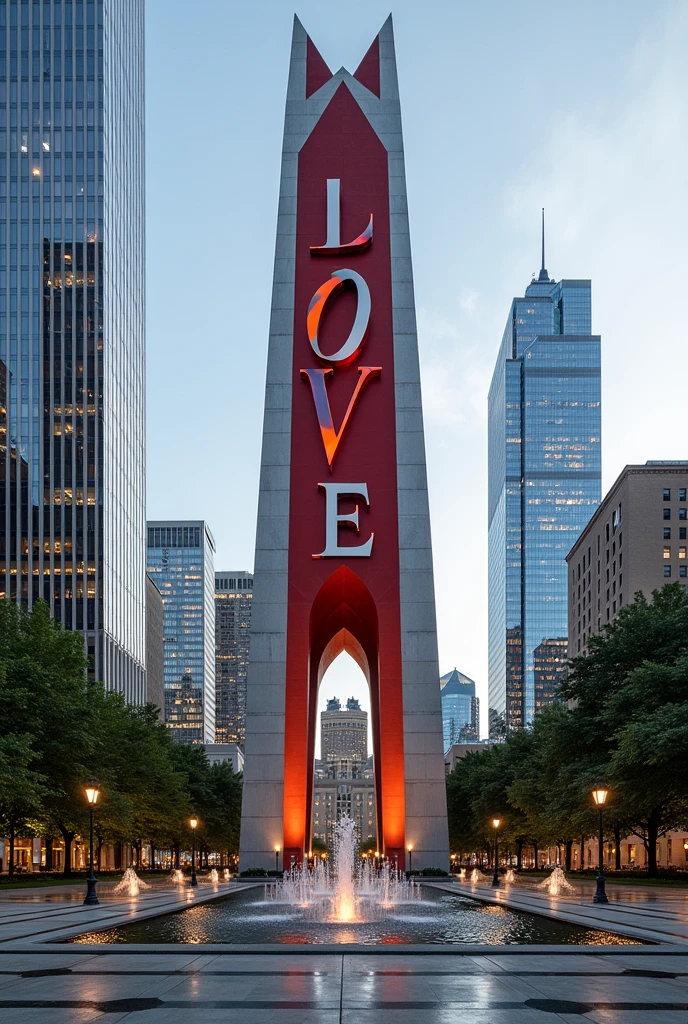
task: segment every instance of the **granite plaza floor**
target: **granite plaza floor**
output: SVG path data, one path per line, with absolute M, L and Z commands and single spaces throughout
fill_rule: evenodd
M 611 1024 L 688 1024 L 688 889 L 609 886 L 612 903 L 606 907 L 592 905 L 587 887 L 562 899 L 523 890 L 498 895 L 556 916 L 582 915 L 586 922 L 608 927 L 613 912 L 618 930 L 651 929 L 655 945 L 582 947 L 578 946 L 384 947 L 276 947 L 160 946 L 46 944 L 87 929 L 110 926 L 227 894 L 228 886 L 205 887 L 194 893 L 153 890 L 134 900 L 105 898 L 99 908 L 82 908 L 80 892 L 5 892 L 0 899 L 0 1021 L 4 1024 L 75 1024 L 87 1021 L 163 1024 L 225 1021 L 234 1024 L 489 1024 L 541 1024 L 590 1021 Z M 489 891 L 472 890 L 486 900 L 495 897 Z M 447 883 L 469 895 L 471 886 Z

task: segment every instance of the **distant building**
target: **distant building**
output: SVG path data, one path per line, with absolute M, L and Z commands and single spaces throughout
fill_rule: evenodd
M 615 618 L 622 606 L 633 601 L 635 593 L 640 591 L 649 599 L 654 590 L 675 579 L 688 586 L 688 460 L 680 461 L 651 461 L 643 465 L 627 465 L 603 500 L 599 508 L 567 555 L 568 575 L 568 656 L 572 658 L 585 652 L 590 637 L 598 633 Z
M 146 676 L 147 682 L 146 701 L 155 705 L 159 710 L 160 717 L 164 722 L 164 709 L 165 705 L 164 690 L 164 606 L 162 596 L 148 574 L 146 580 Z
M 246 705 L 246 686 L 249 656 L 253 578 L 251 573 L 245 571 L 217 572 L 215 574 L 215 653 L 216 675 L 216 711 L 215 738 L 217 743 L 238 744 L 243 750 L 245 739 Z
M 479 701 L 475 693 L 476 685 L 474 681 L 455 669 L 440 678 L 443 731 L 443 744 L 445 752 L 453 743 L 475 741 L 479 739 Z
M 542 268 L 522 296 L 512 300 L 489 393 L 488 432 L 488 680 L 490 736 L 500 738 L 531 723 L 540 706 L 550 703 L 564 664 L 560 656 L 567 633 L 567 592 L 566 553 L 584 529 L 601 498 L 601 412 L 600 337 L 591 334 L 591 282 L 587 280 L 552 280 L 545 268 L 543 224 Z
M 328 761 L 316 760 L 314 778 L 313 823 L 312 835 L 332 846 L 334 825 L 344 815 L 351 817 L 356 824 L 358 840 L 362 843 L 375 842 L 376 835 L 375 785 L 372 758 L 363 762 L 344 760 Z
M 354 698 L 349 698 L 344 709 L 337 697 L 327 701 L 326 710 L 321 712 L 321 760 L 316 760 L 314 776 L 313 821 L 313 836 L 321 839 L 331 845 L 334 825 L 345 814 L 356 822 L 358 838 L 360 842 L 374 841 L 376 833 L 375 786 L 372 756 L 368 759 L 367 746 L 368 715 Z
M 210 764 L 231 762 L 234 773 L 237 774 L 243 771 L 244 759 L 243 752 L 237 744 L 231 743 L 210 743 L 205 745 L 206 753 Z
M 480 752 L 488 749 L 495 745 L 495 741 L 491 740 L 482 740 L 471 743 L 465 743 L 453 744 L 445 753 L 445 769 L 446 773 L 453 771 L 457 764 L 467 753 L 474 752 Z
M 206 523 L 202 521 L 157 521 L 148 523 L 148 571 L 163 598 L 165 631 L 164 660 L 165 721 L 177 742 L 196 743 L 213 743 L 215 738 L 215 661 L 214 540 Z
M 558 700 L 558 692 L 566 673 L 568 662 L 568 637 L 545 639 L 533 651 L 533 669 L 535 704 L 536 713 Z
M 367 713 L 360 708 L 360 703 L 350 697 L 344 710 L 337 698 L 328 701 L 326 710 L 321 713 L 321 757 L 323 761 L 348 761 L 362 763 L 367 760 Z

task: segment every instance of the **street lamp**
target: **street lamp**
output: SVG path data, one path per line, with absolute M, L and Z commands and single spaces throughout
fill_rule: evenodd
M 407 847 L 408 852 L 409 856 L 409 874 L 413 873 L 412 872 L 412 852 L 413 848 L 412 844 L 408 844 Z
M 598 870 L 598 874 L 596 882 L 596 891 L 593 897 L 593 902 L 598 903 L 608 903 L 608 898 L 606 894 L 603 858 L 603 808 L 606 802 L 608 795 L 608 789 L 603 785 L 598 785 L 593 789 L 592 794 L 594 802 L 598 809 L 598 855 L 599 861 Z
M 455 873 L 456 867 L 456 859 L 457 855 L 452 853 L 450 858 L 451 864 L 451 870 L 452 874 Z
M 190 826 L 192 830 L 192 866 L 191 887 L 197 887 L 198 883 L 196 875 L 195 848 L 195 842 L 196 828 L 199 820 L 195 817 L 191 817 L 190 822 Z
M 276 872 L 279 872 L 279 860 L 280 846 L 276 844 L 274 848 L 275 856 L 275 868 Z
M 99 901 L 96 894 L 96 888 L 97 880 L 94 871 L 93 842 L 93 822 L 94 808 L 97 802 L 100 792 L 96 779 L 89 779 L 85 791 L 89 807 L 89 822 L 90 828 L 89 851 L 89 873 L 87 877 L 87 893 L 83 901 L 84 905 L 98 905 Z
M 494 844 L 494 870 L 492 882 L 492 887 L 500 887 L 499 869 L 498 848 L 498 830 L 501 822 L 499 818 L 494 818 L 492 821 L 495 835 Z

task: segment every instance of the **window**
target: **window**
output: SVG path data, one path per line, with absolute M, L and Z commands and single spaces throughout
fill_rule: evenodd
M 679 559 L 685 560 L 686 558 L 687 549 L 686 546 L 680 546 L 679 549 L 679 553 L 678 555 Z
M 665 567 L 664 565 L 664 572 L 663 574 L 665 578 L 670 578 L 671 576 L 671 567 L 670 565 L 666 565 Z
M 680 566 L 679 569 L 679 577 L 684 578 L 688 577 L 688 567 L 686 566 Z
M 664 508 L 663 511 L 663 519 L 666 521 L 671 519 L 671 509 L 669 508 Z
M 672 539 L 671 538 L 671 528 L 669 527 L 664 527 L 663 532 L 663 539 L 668 540 Z
M 669 488 L 664 488 L 663 491 L 663 501 L 670 501 L 671 499 L 671 492 Z
M 679 488 L 678 493 L 678 500 L 681 501 L 686 501 L 686 497 L 687 489 L 685 488 Z
M 687 520 L 688 518 L 688 509 L 686 508 L 679 508 L 679 511 L 678 516 L 679 520 Z
M 685 527 L 680 527 L 679 530 L 679 540 L 683 540 L 687 539 L 687 528 Z
M 663 558 L 666 559 L 670 559 L 671 557 L 671 547 L 667 546 L 664 546 L 663 551 Z

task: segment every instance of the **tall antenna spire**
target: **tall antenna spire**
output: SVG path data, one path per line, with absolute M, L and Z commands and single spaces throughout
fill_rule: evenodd
M 542 252 L 541 259 L 541 268 L 538 279 L 538 282 L 543 283 L 548 283 L 550 280 L 545 264 L 545 210 L 543 206 L 542 211 L 542 219 L 541 252 Z

